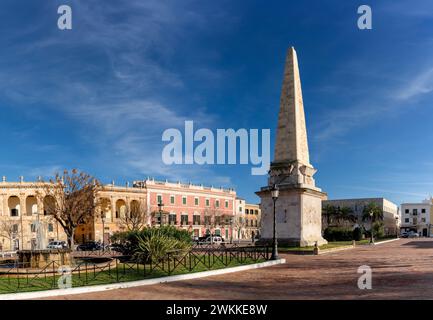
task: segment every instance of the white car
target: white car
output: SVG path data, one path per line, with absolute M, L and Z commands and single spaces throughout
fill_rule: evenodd
M 418 238 L 419 236 L 419 234 L 415 232 L 409 232 L 408 234 L 408 238 Z
M 203 241 L 203 242 L 207 244 L 219 244 L 224 243 L 224 239 L 220 236 L 212 236 L 212 239 L 210 236 Z
M 47 245 L 47 249 L 63 249 L 67 247 L 67 245 L 65 241 L 52 241 Z

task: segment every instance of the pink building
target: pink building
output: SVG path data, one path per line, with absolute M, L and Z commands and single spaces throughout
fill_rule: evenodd
M 203 236 L 210 233 L 220 235 L 228 241 L 236 238 L 236 233 L 233 229 L 233 221 L 235 214 L 235 210 L 236 192 L 232 189 L 217 188 L 200 185 L 176 183 L 157 181 L 153 179 L 149 179 L 142 181 L 134 181 L 133 188 L 141 188 L 146 194 L 147 211 L 153 213 L 150 223 L 153 225 L 161 225 L 160 213 L 162 210 L 162 225 L 170 224 L 190 231 L 196 236 Z

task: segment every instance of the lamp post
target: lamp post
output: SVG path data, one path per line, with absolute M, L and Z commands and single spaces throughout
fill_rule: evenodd
M 160 226 L 164 225 L 163 224 L 163 216 L 162 218 L 163 208 L 164 204 L 161 202 L 159 203 L 158 204 L 159 210 L 160 222 Z
M 370 214 L 371 222 L 371 226 L 370 230 L 371 234 L 370 244 L 374 244 L 373 229 L 373 222 L 374 212 L 372 211 L 370 211 L 369 216 Z
M 276 202 L 278 198 L 279 194 L 279 189 L 278 191 L 277 185 L 273 185 L 272 189 L 271 190 L 270 189 L 273 202 L 273 244 L 272 251 L 271 260 L 275 260 L 279 259 L 278 254 L 278 250 L 277 246 L 278 246 L 276 234 Z
M 397 216 L 395 217 L 396 221 L 396 238 L 398 238 L 399 234 L 399 222 L 398 224 L 399 217 Z
M 105 251 L 105 235 L 104 237 L 105 233 L 105 214 L 103 213 L 101 213 L 102 229 L 102 250 Z

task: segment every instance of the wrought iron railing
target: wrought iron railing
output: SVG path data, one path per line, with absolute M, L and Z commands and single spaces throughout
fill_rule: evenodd
M 153 259 L 148 258 L 144 261 L 133 256 L 126 256 L 114 251 L 73 252 L 74 262 L 71 266 L 64 266 L 58 261 L 51 261 L 41 268 L 30 268 L 22 263 L 12 260 L 7 263 L 0 264 L 0 294 L 53 289 L 68 287 L 68 282 L 71 287 L 75 287 L 125 282 L 172 275 L 203 271 L 260 262 L 269 260 L 271 251 L 269 247 L 228 245 L 208 245 L 206 246 L 195 246 L 189 251 L 172 251 L 168 253 L 161 259 Z

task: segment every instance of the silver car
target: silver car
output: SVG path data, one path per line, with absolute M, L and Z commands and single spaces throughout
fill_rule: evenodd
M 52 241 L 47 245 L 47 249 L 63 249 L 67 247 L 67 245 L 65 241 Z

